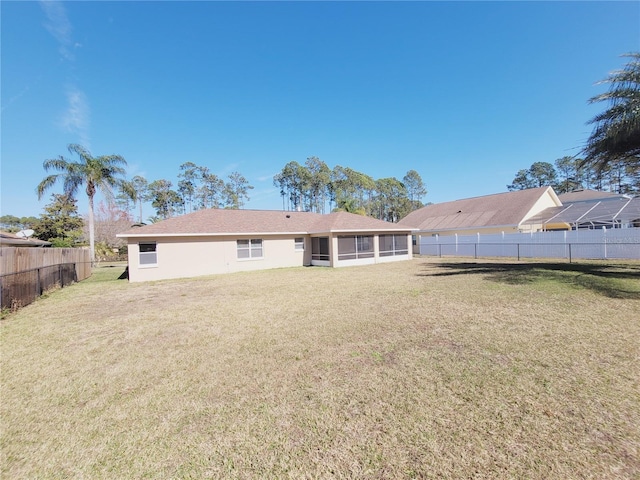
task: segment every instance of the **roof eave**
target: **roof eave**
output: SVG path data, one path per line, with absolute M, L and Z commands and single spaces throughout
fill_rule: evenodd
M 188 237 L 237 236 L 257 235 L 261 236 L 274 235 L 307 235 L 309 232 L 299 231 L 292 231 L 290 232 L 216 232 L 194 233 L 123 233 L 115 235 L 118 238 L 134 238 L 157 237 Z
M 414 228 L 408 228 L 403 228 L 373 229 L 337 229 L 323 230 L 311 231 L 307 234 L 315 235 L 322 234 L 345 233 L 359 233 L 382 232 L 409 232 L 418 231 Z
M 561 201 L 553 188 L 554 187 L 549 186 L 545 191 L 546 192 L 551 196 L 555 204 L 556 202 L 557 206 L 563 206 L 562 202 Z

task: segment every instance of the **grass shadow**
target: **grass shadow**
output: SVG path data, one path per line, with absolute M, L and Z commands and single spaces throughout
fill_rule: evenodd
M 129 278 L 129 267 L 127 266 L 120 276 L 117 278 L 120 280 L 128 280 Z
M 457 275 L 484 275 L 487 280 L 514 285 L 522 285 L 546 282 L 556 282 L 587 289 L 610 298 L 640 300 L 640 265 L 616 264 L 605 265 L 586 263 L 523 263 L 459 262 L 445 262 L 438 264 L 429 264 L 429 271 L 418 274 L 419 276 L 434 277 Z
M 128 280 L 128 266 L 122 265 L 102 265 L 93 269 L 91 276 L 83 282 L 90 283 L 109 282 L 113 281 Z

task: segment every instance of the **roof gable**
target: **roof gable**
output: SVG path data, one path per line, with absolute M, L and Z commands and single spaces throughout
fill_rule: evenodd
M 543 196 L 549 195 L 551 201 L 557 205 L 561 204 L 551 186 L 470 198 L 426 206 L 411 213 L 401 220 L 398 224 L 416 227 L 421 231 L 438 230 L 448 230 L 497 226 L 517 226 L 526 219 Z

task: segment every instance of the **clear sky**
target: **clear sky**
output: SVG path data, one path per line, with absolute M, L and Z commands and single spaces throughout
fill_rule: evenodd
M 622 53 L 640 50 L 640 2 L 49 2 L 1 2 L 1 214 L 39 216 L 50 195 L 38 201 L 34 188 L 45 175 L 43 160 L 67 154 L 68 143 L 83 143 L 94 155 L 119 154 L 127 158 L 129 176 L 142 175 L 150 181 L 164 177 L 176 184 L 180 164 L 191 161 L 223 177 L 237 170 L 255 187 L 245 208 L 282 209 L 282 200 L 271 179 L 287 162 L 317 156 L 330 166 L 348 166 L 376 178 L 403 177 L 410 168 L 420 172 L 429 193 L 422 201 L 439 202 L 506 191 L 516 172 L 534 163 L 577 154 L 592 130 L 585 123 L 605 105 L 588 105 L 586 100 L 607 88 L 594 84 L 625 64 Z M 81 194 L 80 211 L 86 213 L 85 194 Z

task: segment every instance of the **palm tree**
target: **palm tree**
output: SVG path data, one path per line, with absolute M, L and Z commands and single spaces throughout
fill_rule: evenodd
M 74 198 L 79 188 L 84 185 L 89 203 L 89 236 L 90 256 L 92 265 L 95 259 L 94 204 L 94 195 L 99 190 L 108 197 L 112 197 L 111 188 L 119 185 L 122 181 L 119 177 L 125 175 L 126 160 L 120 155 L 110 155 L 93 157 L 87 149 L 77 144 L 69 144 L 68 148 L 69 152 L 79 155 L 80 161 L 73 162 L 61 156 L 57 158 L 45 160 L 43 164 L 45 171 L 56 170 L 61 173 L 49 175 L 40 182 L 36 190 L 40 200 L 47 189 L 53 186 L 60 177 L 63 182 L 64 193 Z
M 607 101 L 611 104 L 607 110 L 591 119 L 588 123 L 596 125 L 583 151 L 585 156 L 584 163 L 589 164 L 600 170 L 604 169 L 608 164 L 617 160 L 623 160 L 626 164 L 640 166 L 640 51 L 622 55 L 631 59 L 624 69 L 612 72 L 608 78 L 600 82 L 610 84 L 609 91 L 591 98 L 588 103 Z
M 121 181 L 121 185 L 122 191 L 126 198 L 132 201 L 135 207 L 137 205 L 139 209 L 139 223 L 143 224 L 142 213 L 142 202 L 148 200 L 148 181 L 143 177 L 136 174 L 130 181 L 126 180 Z

